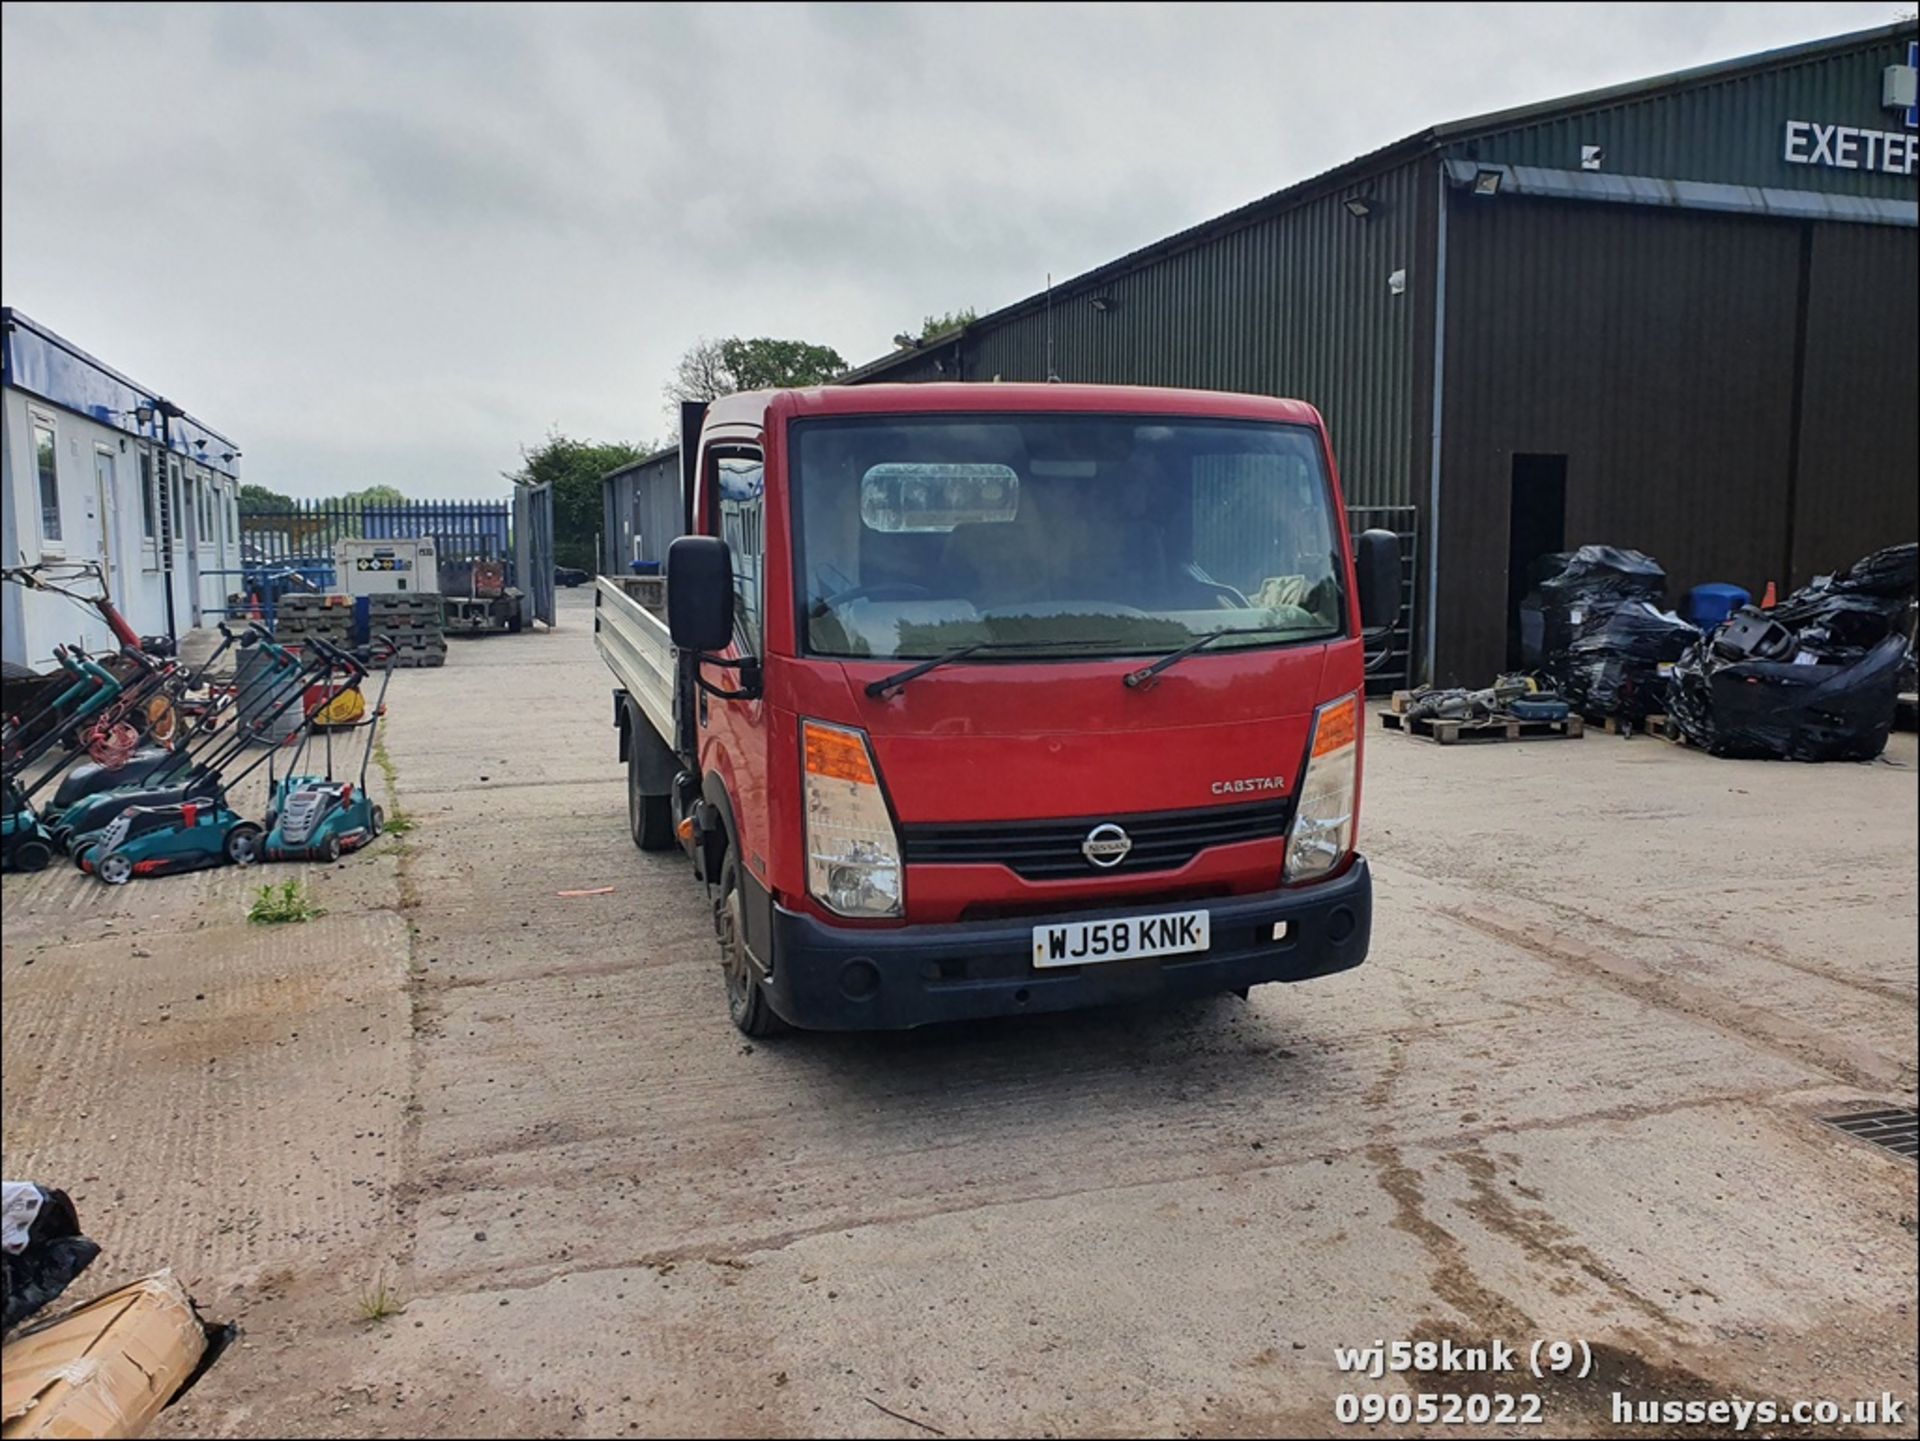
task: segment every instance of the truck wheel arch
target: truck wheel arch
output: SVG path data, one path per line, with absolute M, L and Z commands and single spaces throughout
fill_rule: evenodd
M 710 770 L 702 779 L 702 798 L 718 811 L 721 825 L 706 839 L 702 873 L 710 887 L 717 886 L 726 849 L 736 850 L 736 867 L 748 948 L 751 956 L 770 977 L 773 960 L 772 947 L 773 895 L 754 873 L 739 845 L 739 830 L 731 798 L 722 777 Z

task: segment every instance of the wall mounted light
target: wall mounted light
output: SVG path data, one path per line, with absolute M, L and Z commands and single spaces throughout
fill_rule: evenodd
M 1102 294 L 1090 297 L 1090 303 L 1095 312 L 1108 313 L 1118 308 L 1116 300 L 1111 295 Z
M 136 406 L 133 413 L 139 425 L 143 428 L 151 424 L 155 414 L 155 407 L 151 402 L 143 401 Z
M 1345 198 L 1342 203 L 1349 214 L 1359 219 L 1366 219 L 1373 213 L 1374 203 L 1371 197 L 1364 195 L 1353 195 Z
M 1603 146 L 1596 144 L 1583 144 L 1580 148 L 1580 161 L 1581 169 L 1587 171 L 1597 171 L 1602 168 L 1605 158 L 1605 151 Z
M 1477 172 L 1471 192 L 1477 196 L 1490 198 L 1496 196 L 1500 189 L 1503 177 L 1503 171 L 1489 169 L 1482 169 Z

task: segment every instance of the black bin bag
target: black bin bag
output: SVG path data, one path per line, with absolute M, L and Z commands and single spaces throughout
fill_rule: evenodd
M 1702 636 L 1693 625 L 1647 601 L 1633 600 L 1603 611 L 1583 625 L 1566 652 L 1564 694 L 1576 709 L 1587 715 L 1615 716 L 1637 721 L 1667 709 L 1668 676 L 1675 662 Z
M 1664 597 L 1667 576 L 1656 560 L 1636 550 L 1604 545 L 1585 545 L 1572 552 L 1543 558 L 1536 565 L 1537 584 L 1520 606 L 1522 662 L 1528 669 L 1545 671 L 1561 684 L 1566 683 L 1569 649 L 1583 628 L 1595 623 L 1627 601 L 1644 600 L 1659 603 Z

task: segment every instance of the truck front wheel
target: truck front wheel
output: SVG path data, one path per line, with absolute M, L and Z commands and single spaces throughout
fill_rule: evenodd
M 730 845 L 722 864 L 715 908 L 715 923 L 720 945 L 730 1018 L 737 1029 L 747 1036 L 759 1038 L 780 1034 L 789 1028 L 769 1004 L 746 948 L 744 912 L 736 855 Z

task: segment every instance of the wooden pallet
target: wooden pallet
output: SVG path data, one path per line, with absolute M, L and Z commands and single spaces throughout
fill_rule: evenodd
M 1602 729 L 1605 734 L 1630 738 L 1637 735 L 1651 734 L 1651 718 L 1637 720 L 1619 715 L 1594 713 L 1584 716 L 1586 726 Z
M 1430 740 L 1442 745 L 1473 742 L 1539 740 L 1580 738 L 1584 733 L 1584 719 L 1576 714 L 1561 720 L 1496 719 L 1478 722 L 1414 717 L 1391 710 L 1380 714 L 1383 728 Z
M 1684 747 L 1692 744 L 1674 721 L 1668 715 L 1656 713 L 1648 717 L 1646 723 L 1646 733 L 1651 736 L 1665 740 L 1670 743 Z

